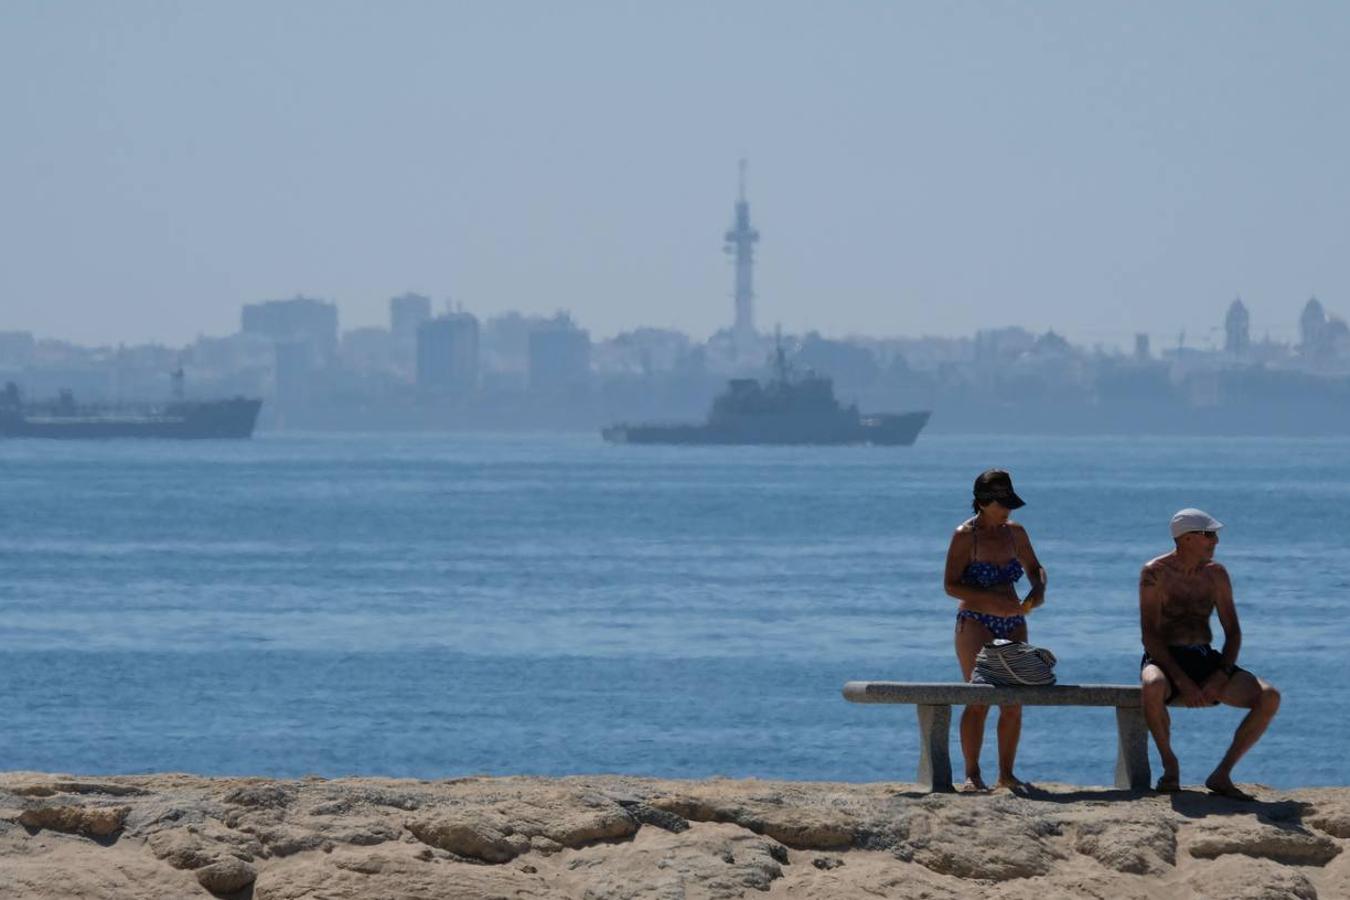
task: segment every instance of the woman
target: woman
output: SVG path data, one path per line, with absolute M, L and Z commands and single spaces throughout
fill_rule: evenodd
M 951 538 L 946 564 L 945 591 L 959 602 L 955 633 L 956 654 L 965 680 L 971 680 L 977 654 L 985 644 L 997 638 L 1028 641 L 1026 614 L 1044 603 L 1046 577 L 1023 527 L 1009 519 L 1010 512 L 1025 503 L 1014 491 L 1008 472 L 993 468 L 979 475 L 974 484 L 973 517 L 960 524 Z M 980 771 L 980 754 L 988 706 L 965 706 L 959 726 L 966 778 L 963 790 L 987 790 Z M 1028 786 L 1014 775 L 1014 763 L 1021 727 L 1021 706 L 1001 706 L 998 724 L 999 786 L 1020 791 Z M 1032 590 L 1020 601 L 1014 586 L 1026 572 Z

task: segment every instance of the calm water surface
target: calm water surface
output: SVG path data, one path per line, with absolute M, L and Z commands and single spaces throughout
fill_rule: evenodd
M 247 443 L 0 443 L 0 769 L 413 776 L 588 772 L 847 780 L 911 780 L 917 742 L 913 708 L 847 705 L 838 690 L 847 679 L 955 680 L 952 601 L 940 590 L 946 540 L 966 513 L 972 477 L 991 464 L 1009 467 L 1028 506 L 1019 513 L 1051 575 L 1047 606 L 1031 617 L 1032 640 L 1057 652 L 1062 682 L 1134 681 L 1138 672 L 1137 569 L 1169 546 L 1167 519 L 1178 506 L 1199 505 L 1228 523 L 1217 556 L 1230 567 L 1245 632 L 1241 663 L 1284 688 L 1285 704 L 1271 731 L 1238 770 L 1238 779 L 1282 786 L 1350 783 L 1350 724 L 1341 690 L 1350 614 L 1350 543 L 1342 518 L 1350 498 L 1350 442 L 1339 440 L 924 438 L 913 448 L 665 448 L 608 446 L 589 436 L 263 437 Z M 1025 778 L 1105 784 L 1113 777 L 1115 730 L 1111 710 L 1028 709 L 1019 764 Z M 1227 710 L 1176 711 L 1177 742 L 1186 781 L 1204 777 L 1240 716 Z M 984 765 L 994 767 L 991 729 Z

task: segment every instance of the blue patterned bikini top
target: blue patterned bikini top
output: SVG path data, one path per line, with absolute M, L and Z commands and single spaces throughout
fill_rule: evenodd
M 966 567 L 961 579 L 965 583 L 985 588 L 1006 584 L 1014 584 L 1024 576 L 1024 568 L 1018 559 L 1014 557 L 1008 563 L 1001 565 L 987 561 L 972 560 Z M 977 532 L 972 532 L 972 557 L 977 553 Z
M 1022 578 L 1024 570 L 1019 560 L 1014 559 L 1001 566 L 995 563 L 984 561 L 971 562 L 966 568 L 962 577 L 963 582 L 985 588 L 1005 584 L 1013 584 Z

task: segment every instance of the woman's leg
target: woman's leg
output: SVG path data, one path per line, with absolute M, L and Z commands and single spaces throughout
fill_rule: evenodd
M 965 789 L 984 790 L 986 786 L 982 779 L 979 760 L 988 706 L 965 706 L 960 721 L 960 737 L 966 777 Z M 993 636 L 985 626 L 971 619 L 958 618 L 955 631 L 955 648 L 964 681 L 969 682 L 973 674 L 976 656 L 985 643 L 993 640 Z
M 997 728 L 998 736 L 999 768 L 998 785 L 1019 789 L 1026 786 L 1014 773 L 1014 765 L 1020 737 L 1022 722 L 1022 706 L 999 706 L 999 718 Z M 1028 642 L 1028 628 L 1023 624 L 1011 634 L 1011 640 Z
M 1014 775 L 1015 759 L 1020 738 L 1022 719 L 1022 706 L 999 706 L 1000 711 L 997 728 L 999 757 L 999 769 L 998 784 L 1008 786 L 1018 786 L 1023 783 Z

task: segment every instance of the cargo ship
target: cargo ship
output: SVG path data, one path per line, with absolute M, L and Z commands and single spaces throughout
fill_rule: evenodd
M 261 405 L 261 399 L 240 397 L 216 400 L 185 400 L 180 397 L 162 405 L 116 406 L 77 404 L 71 391 L 63 390 L 55 401 L 43 403 L 24 403 L 17 386 L 11 382 L 0 393 L 0 438 L 104 439 L 113 438 L 210 439 L 244 439 L 252 436 Z M 180 387 L 181 375 L 175 372 L 175 387 Z
M 920 410 L 897 413 L 861 414 L 856 405 L 843 406 L 835 397 L 831 379 L 811 373 L 793 376 L 780 343 L 774 354 L 774 377 L 763 383 L 756 379 L 732 379 L 726 391 L 716 398 L 705 423 L 620 423 L 602 429 L 602 437 L 608 442 L 646 444 L 733 444 L 802 445 L 872 444 L 894 446 L 911 446 L 928 421 L 932 411 Z

